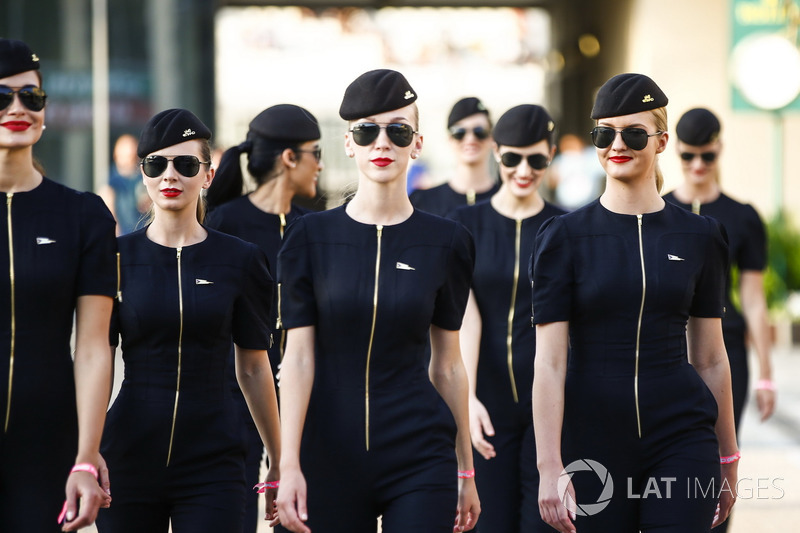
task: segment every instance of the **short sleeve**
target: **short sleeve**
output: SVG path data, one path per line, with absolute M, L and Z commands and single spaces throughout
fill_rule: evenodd
M 697 281 L 691 307 L 688 313 L 692 316 L 703 318 L 722 318 L 725 314 L 725 295 L 727 274 L 729 266 L 728 261 L 728 243 L 727 234 L 723 226 L 713 218 L 704 217 L 708 224 L 708 244 L 705 248 L 705 257 L 702 269 Z
M 475 249 L 473 240 L 469 232 L 462 225 L 457 223 L 454 230 L 449 255 L 444 283 L 437 292 L 432 320 L 432 324 L 446 330 L 456 330 L 460 329 L 469 295 L 475 260 Z
M 269 319 L 273 298 L 273 280 L 269 273 L 264 253 L 257 246 L 249 244 L 250 252 L 247 263 L 244 267 L 243 278 L 243 287 L 234 305 L 232 333 L 234 342 L 241 348 L 250 349 L 267 349 L 270 345 L 270 337 L 271 333 Z
M 763 271 L 766 267 L 767 263 L 767 240 L 764 226 L 756 210 L 751 205 L 745 205 L 742 223 L 744 231 L 739 253 L 735 260 L 738 267 L 741 270 Z
M 572 255 L 568 233 L 564 223 L 557 217 L 553 217 L 544 223 L 538 231 L 529 266 L 529 277 L 531 281 L 533 324 L 539 324 L 566 321 L 570 319 L 574 280 Z
M 283 244 L 279 253 L 277 270 L 279 307 L 278 312 L 278 321 L 282 329 L 287 329 L 315 325 L 317 321 L 316 301 L 313 286 L 313 282 L 309 255 L 310 251 L 307 240 L 307 225 L 303 218 L 299 218 L 288 226 L 284 238 Z
M 80 265 L 76 287 L 76 296 L 89 295 L 100 295 L 112 297 L 116 294 L 117 281 L 116 258 L 117 245 L 115 233 L 116 229 L 116 222 L 100 197 L 92 193 L 81 193 L 81 245 Z

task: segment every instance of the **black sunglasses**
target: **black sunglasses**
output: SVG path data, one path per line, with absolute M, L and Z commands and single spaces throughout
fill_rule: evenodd
M 536 170 L 543 170 L 549 166 L 550 162 L 547 156 L 543 154 L 530 154 L 526 158 L 530 167 Z M 518 166 L 522 161 L 524 156 L 521 154 L 513 152 L 506 152 L 500 155 L 500 162 L 505 166 L 511 168 Z
M 0 85 L 0 111 L 10 106 L 13 101 L 14 95 L 17 94 L 21 102 L 25 107 L 32 111 L 41 111 L 45 106 L 47 96 L 44 90 L 36 86 L 30 85 L 15 89 L 4 85 Z
M 350 131 L 353 135 L 353 139 L 356 144 L 360 146 L 366 146 L 372 143 L 378 138 L 381 129 L 385 129 L 388 136 L 392 143 L 399 147 L 407 147 L 412 143 L 414 134 L 418 133 L 411 125 L 400 123 L 391 123 L 384 126 L 369 122 L 355 123 Z
M 592 129 L 590 133 L 594 146 L 601 149 L 606 148 L 614 142 L 617 133 L 620 133 L 625 144 L 630 148 L 637 151 L 645 148 L 650 137 L 664 133 L 663 131 L 658 131 L 652 134 L 648 134 L 647 131 L 641 128 L 626 128 L 619 130 L 609 127 L 604 127 L 600 126 Z
M 321 148 L 316 148 L 318 149 L 310 150 L 295 150 L 296 152 L 301 153 L 308 153 L 313 154 L 314 157 L 317 163 L 319 163 L 321 159 L 322 152 Z
M 682 152 L 680 155 L 681 159 L 686 162 L 692 162 L 696 156 L 700 157 L 704 163 L 712 163 L 716 160 L 717 156 L 717 152 L 708 152 L 698 153 Z
M 450 128 L 450 134 L 453 139 L 460 141 L 465 137 L 467 133 L 471 131 L 476 138 L 480 140 L 484 140 L 488 138 L 490 134 L 489 130 L 481 126 L 476 127 L 471 129 L 460 127 L 454 127 Z
M 175 171 L 186 177 L 193 177 L 197 175 L 201 164 L 210 164 L 210 161 L 201 162 L 196 156 L 190 155 L 183 155 L 170 158 L 158 155 L 151 155 L 143 158 L 140 164 L 145 175 L 152 178 L 160 177 L 166 170 L 169 162 L 172 161 Z

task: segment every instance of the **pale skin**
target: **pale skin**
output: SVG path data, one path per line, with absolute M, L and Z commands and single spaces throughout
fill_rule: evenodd
M 469 191 L 480 193 L 488 191 L 495 183 L 490 173 L 489 164 L 489 157 L 493 144 L 490 136 L 483 140 L 476 137 L 473 132 L 474 128 L 481 127 L 487 132 L 491 130 L 491 126 L 488 116 L 482 112 L 466 117 L 453 124 L 452 128 L 464 128 L 468 131 L 461 141 L 450 137 L 449 141 L 456 159 L 456 169 L 449 183 L 450 187 L 458 193 L 465 194 Z
M 76 304 L 76 340 L 73 373 L 76 386 L 76 400 L 78 419 L 78 452 L 74 463 L 90 463 L 98 469 L 99 482 L 89 472 L 74 472 L 67 477 L 65 490 L 67 507 L 66 521 L 62 527 L 63 531 L 74 531 L 92 524 L 100 507 L 108 507 L 111 501 L 108 471 L 99 452 L 99 447 L 110 389 L 111 363 L 107 347 L 107 336 L 113 300 L 108 296 L 84 295 L 78 297 Z M 33 166 L 33 145 L 41 138 L 44 122 L 45 110 L 35 112 L 25 107 L 16 95 L 11 104 L 0 112 L 0 190 L 7 193 L 27 192 L 39 186 L 44 178 Z M 29 85 L 40 86 L 36 71 L 28 71 L 0 79 L 0 84 L 17 89 Z M 10 122 L 27 123 L 27 127 L 18 132 L 2 125 Z M 54 521 L 60 509 L 53 509 Z
M 527 160 L 528 155 L 541 154 L 552 160 L 555 154 L 555 149 L 546 139 L 525 147 L 494 146 L 493 154 L 499 166 L 502 185 L 498 191 L 490 200 L 493 208 L 502 215 L 511 219 L 524 219 L 532 217 L 541 212 L 545 204 L 538 192 L 538 188 L 545 176 L 546 169 L 537 170 L 532 168 Z M 477 371 L 480 354 L 481 329 L 482 321 L 481 314 L 472 289 L 460 333 L 463 359 L 469 381 L 469 404 L 470 432 L 473 447 L 487 460 L 496 457 L 496 449 L 485 437 L 494 436 L 495 432 L 489 413 L 476 394 Z M 501 154 L 512 151 L 525 156 L 517 167 L 506 167 L 500 163 Z
M 741 270 L 739 288 L 742 313 L 745 320 L 749 340 L 757 356 L 759 367 L 758 379 L 772 381 L 771 346 L 768 312 L 764 290 L 763 271 L 755 270 Z M 680 161 L 685 180 L 673 193 L 682 202 L 689 204 L 699 202 L 702 210 L 702 204 L 715 201 L 722 193 L 719 183 L 719 155 L 722 149 L 722 142 L 717 140 L 700 146 L 691 145 L 678 141 L 677 146 L 678 153 L 700 154 L 710 152 L 718 154 L 716 160 L 709 163 L 696 156 L 690 161 Z M 774 413 L 776 398 L 775 390 L 756 388 L 756 399 L 761 419 L 765 421 Z
M 186 177 L 177 172 L 171 161 L 160 177 L 153 178 L 141 175 L 147 191 L 153 203 L 153 220 L 146 232 L 149 239 L 165 247 L 175 248 L 197 244 L 205 240 L 208 234 L 197 219 L 196 212 L 201 190 L 209 187 L 214 177 L 214 169 L 204 163 L 195 177 Z M 266 350 L 246 349 L 235 345 L 235 363 L 237 380 L 267 452 L 270 466 L 265 481 L 275 481 L 280 479 L 279 463 L 281 454 L 280 439 L 280 429 L 277 400 L 273 377 Z M 190 140 L 160 150 L 147 155 L 161 155 L 169 159 L 181 155 L 193 155 L 203 162 L 200 141 Z M 272 526 L 278 523 L 275 500 L 277 495 L 277 489 L 269 489 L 265 492 L 266 504 L 266 518 Z M 163 193 L 167 190 L 181 192 L 171 198 Z
M 314 377 L 315 327 L 309 326 L 288 329 L 286 350 L 282 364 L 281 407 L 281 419 L 283 431 L 281 470 L 283 476 L 279 493 L 278 510 L 282 525 L 297 533 L 308 533 L 312 530 L 304 523 L 308 518 L 306 482 L 301 469 L 299 454 L 302 434 Z M 355 159 L 359 174 L 359 189 L 346 208 L 348 215 L 361 223 L 391 225 L 401 223 L 411 216 L 413 209 L 406 192 L 406 174 L 410 158 L 418 157 L 423 145 L 422 135 L 416 134 L 410 146 L 401 148 L 393 144 L 383 128 L 377 139 L 368 146 L 359 146 L 353 141 L 349 132 L 345 135 L 345 153 Z M 432 382 L 452 412 L 457 425 L 456 450 L 459 470 L 473 470 L 469 431 L 467 378 L 461 359 L 458 332 L 431 326 L 430 332 L 432 353 L 429 373 Z M 480 508 L 474 478 L 459 480 L 459 494 L 454 531 L 468 531 L 474 527 L 480 513 Z M 383 124 L 404 123 L 417 127 L 416 108 L 412 105 L 355 121 Z M 376 165 L 375 160 L 391 160 L 389 164 Z
M 572 483 L 568 485 L 569 509 L 562 504 L 557 487 L 558 479 L 564 467 L 561 455 L 561 433 L 564 411 L 564 388 L 569 340 L 569 323 L 565 321 L 537 325 L 536 354 L 533 391 L 533 411 L 540 479 L 539 506 L 542 518 L 561 533 L 575 533 L 576 528 L 574 524 L 576 495 Z M 606 192 L 599 198 L 603 206 L 615 213 L 632 215 L 657 212 L 665 206 L 655 185 L 656 156 L 667 148 L 668 134 L 664 133 L 650 138 L 646 147 L 638 152 L 627 147 L 618 133 L 612 145 L 604 149 L 597 149 L 598 157 L 607 174 Z M 719 412 L 716 427 L 720 456 L 730 456 L 738 452 L 733 420 L 730 372 L 721 329 L 721 319 L 690 317 L 687 326 L 689 360 L 715 397 Z M 598 125 L 621 129 L 627 127 L 640 127 L 653 134 L 657 129 L 652 112 L 642 112 L 636 114 L 600 119 Z M 735 501 L 733 492 L 722 492 L 713 525 L 717 525 L 726 519 Z M 722 486 L 736 487 L 738 461 L 721 466 Z

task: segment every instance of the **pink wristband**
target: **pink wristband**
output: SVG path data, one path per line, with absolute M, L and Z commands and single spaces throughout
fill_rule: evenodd
M 735 462 L 739 460 L 741 456 L 741 452 L 736 452 L 735 454 L 728 456 L 721 456 L 720 459 L 720 464 L 730 464 Z
M 275 489 L 279 488 L 280 483 L 279 480 L 267 482 L 257 484 L 252 488 L 260 494 L 265 493 L 267 489 Z
M 87 472 L 92 474 L 95 478 L 99 480 L 99 475 L 97 470 L 95 466 L 91 464 L 87 463 L 80 463 L 73 466 L 69 474 L 76 472 Z
M 476 470 L 472 469 L 471 470 L 463 471 L 458 471 L 458 478 L 461 479 L 465 479 L 474 478 L 475 476 L 475 471 Z
M 756 390 L 764 390 L 775 391 L 776 387 L 773 381 L 768 379 L 759 379 L 756 385 Z

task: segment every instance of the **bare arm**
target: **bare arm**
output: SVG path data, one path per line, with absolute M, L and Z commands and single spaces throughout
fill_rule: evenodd
M 742 270 L 740 278 L 740 291 L 743 314 L 747 327 L 749 337 L 758 357 L 759 367 L 758 379 L 772 381 L 772 374 L 768 314 L 763 285 L 763 275 L 762 271 Z M 776 398 L 774 390 L 758 387 L 756 393 L 757 402 L 762 421 L 768 419 L 774 412 Z
M 100 506 L 107 506 L 111 499 L 108 493 L 108 473 L 99 451 L 111 387 L 112 359 L 109 355 L 108 334 L 113 301 L 109 296 L 86 295 L 78 297 L 76 311 L 76 338 L 74 360 L 74 374 L 79 435 L 78 450 L 75 463 L 89 463 L 98 469 L 105 492 L 92 475 L 86 472 L 71 473 L 66 484 L 67 508 L 65 531 L 73 531 L 91 525 L 94 521 Z
M 558 479 L 564 467 L 561 452 L 561 436 L 564 412 L 564 391 L 567 361 L 569 322 L 564 321 L 536 325 L 536 356 L 534 364 L 534 378 L 532 395 L 533 407 L 533 420 L 536 440 L 537 463 L 540 474 L 539 506 L 542 519 L 561 532 L 575 532 L 575 527 L 569 517 L 575 518 L 574 509 L 564 508 L 558 489 Z M 570 483 L 571 504 L 575 502 L 575 495 Z
M 457 425 L 456 450 L 459 471 L 468 471 L 474 468 L 469 434 L 468 387 L 467 377 L 462 360 L 459 339 L 459 332 L 447 330 L 432 325 L 430 329 L 431 349 L 430 377 L 433 384 L 452 412 Z M 472 529 L 477 521 L 480 513 L 480 507 L 474 478 L 460 479 L 457 525 L 458 531 L 467 531 Z
M 281 447 L 282 452 L 280 466 L 282 477 L 278 501 L 278 511 L 283 526 L 298 533 L 310 533 L 310 529 L 303 523 L 307 518 L 306 495 L 306 486 L 300 463 L 300 445 L 314 378 L 315 366 L 314 356 L 315 344 L 315 328 L 311 326 L 288 329 L 285 353 L 281 369 L 281 424 L 282 428 Z
M 266 481 L 276 481 L 280 479 L 279 463 L 280 459 L 280 427 L 276 392 L 271 368 L 266 350 L 245 349 L 235 346 L 237 380 L 242 391 L 261 438 L 266 448 L 269 461 L 269 470 L 266 477 Z M 267 489 L 265 496 L 267 504 L 266 509 L 266 519 L 271 520 L 278 517 L 274 504 L 277 494 L 277 489 Z
M 721 329 L 721 319 L 690 317 L 687 328 L 689 359 L 716 399 L 718 410 L 716 429 L 719 446 L 720 456 L 731 456 L 738 452 L 734 422 L 730 369 Z M 726 519 L 735 500 L 733 493 L 724 491 L 720 494 L 719 515 L 714 524 L 720 523 Z M 721 465 L 724 486 L 736 488 L 738 462 Z

